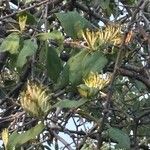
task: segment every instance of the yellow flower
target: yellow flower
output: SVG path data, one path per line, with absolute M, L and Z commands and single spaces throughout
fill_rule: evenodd
M 105 29 L 99 32 L 99 38 L 98 38 L 101 44 L 106 44 L 104 43 L 108 44 L 107 43 L 115 45 L 119 45 L 123 42 L 122 41 L 121 26 L 118 25 L 114 26 L 116 25 L 108 25 L 110 26 L 106 26 Z
M 9 133 L 7 128 L 5 128 L 2 132 L 2 139 L 4 143 L 5 148 L 6 148 L 8 143 Z
M 96 88 L 100 90 L 102 89 L 109 84 L 110 80 L 110 75 L 102 74 L 104 75 L 100 74 L 91 72 L 87 78 L 85 79 L 84 80 L 85 85 L 89 87 L 90 88 Z
M 28 81 L 27 85 L 27 89 L 22 93 L 21 98 L 21 105 L 25 111 L 26 111 L 30 114 L 34 116 L 41 117 L 47 113 L 50 108 L 50 102 L 49 104 L 50 96 L 51 95 L 47 94 L 47 89 L 45 88 L 41 85 L 34 83 L 29 83 Z
M 88 49 L 93 51 L 96 50 L 97 46 L 96 48 L 96 44 L 98 36 L 97 32 L 91 31 L 88 29 L 87 28 L 85 32 L 82 31 L 82 36 L 85 41 L 87 45 L 87 47 Z
M 107 26 L 103 29 L 97 30 L 99 31 L 94 31 L 87 29 L 86 31 L 82 31 L 82 36 L 86 43 L 87 47 L 90 52 L 93 51 L 100 49 L 98 48 L 104 45 L 112 44 L 112 45 L 116 46 L 121 44 L 123 40 L 123 37 L 121 33 L 121 26 L 117 25 L 110 25 L 108 26 Z

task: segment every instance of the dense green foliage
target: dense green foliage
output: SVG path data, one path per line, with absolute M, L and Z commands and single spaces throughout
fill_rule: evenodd
M 150 149 L 150 93 L 149 95 L 150 86 L 150 4 L 149 0 L 91 0 L 45 0 L 41 1 L 35 0 L 1 0 L 0 3 L 0 122 L 1 140 L 5 144 L 1 145 L 1 149 L 11 150 L 15 149 L 19 150 L 23 149 L 27 150 L 36 149 L 36 150 L 53 149 L 101 150 L 115 149 L 132 150 L 142 149 L 146 150 Z

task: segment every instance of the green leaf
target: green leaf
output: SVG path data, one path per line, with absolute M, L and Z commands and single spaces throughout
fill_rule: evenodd
M 25 39 L 23 47 L 20 52 L 17 59 L 17 67 L 23 67 L 23 66 L 27 61 L 27 57 L 32 56 L 36 51 L 38 47 L 37 43 L 33 41 L 30 39 L 26 40 Z
M 107 60 L 105 56 L 99 51 L 97 51 L 93 53 L 88 53 L 88 51 L 86 50 L 82 50 L 82 51 L 70 58 L 68 62 L 69 68 L 69 80 L 72 85 L 77 85 L 81 83 L 83 77 L 84 77 L 90 73 L 91 71 L 95 72 L 99 72 L 104 68 L 107 63 Z
M 121 148 L 130 149 L 130 139 L 128 135 L 123 131 L 119 129 L 111 127 L 107 130 L 108 132 L 110 138 L 111 138 L 118 143 L 116 146 L 116 148 Z
M 130 5 L 134 5 L 137 1 L 138 0 L 127 0 L 129 1 L 124 1 L 124 4 Z
M 134 82 L 133 83 L 139 91 L 140 92 L 146 91 L 146 88 L 148 88 L 144 85 L 146 84 L 144 84 L 140 81 L 137 80 L 134 80 L 130 82 Z
M 82 63 L 83 59 L 87 54 L 88 52 L 85 50 L 83 50 L 77 54 L 69 59 L 68 63 L 69 67 L 69 82 L 70 80 L 71 84 L 76 85 L 80 84 L 80 83 L 82 80 Z
M 37 38 L 42 41 L 51 40 L 51 39 L 54 40 L 59 41 L 63 41 L 64 39 L 64 38 L 61 32 L 57 31 L 51 31 L 53 32 L 45 33 L 41 33 L 37 34 Z
M 94 88 L 90 88 L 84 84 L 80 84 L 78 87 L 78 91 L 82 97 L 89 98 L 93 97 L 100 91 L 98 89 Z
M 103 8 L 101 9 L 105 9 L 104 10 L 109 8 L 110 0 L 103 0 L 100 2 L 100 6 Z
M 0 88 L 0 98 L 1 100 L 5 98 L 5 90 L 2 88 Z
M 6 37 L 0 46 L 0 52 L 4 52 L 7 51 L 11 53 L 12 54 L 18 53 L 19 46 L 20 38 L 19 34 L 15 33 L 12 33 Z
M 63 13 L 56 13 L 56 15 L 58 19 L 61 23 L 61 24 L 63 27 L 67 35 L 75 39 L 76 37 L 77 39 L 80 30 L 91 27 L 91 23 L 87 20 L 81 16 L 80 15 L 78 12 L 74 11 L 69 11 L 71 12 Z
M 56 89 L 63 88 L 69 84 L 69 68 L 68 64 L 66 64 L 63 69 L 58 79 L 58 82 L 55 87 Z
M 35 0 L 23 0 L 23 3 L 27 4 L 33 2 Z
M 87 102 L 89 100 L 84 99 L 76 100 L 71 100 L 65 99 L 67 100 L 62 100 L 57 103 L 52 107 L 56 108 L 54 107 L 67 108 L 77 108 L 81 106 Z
M 89 53 L 84 57 L 83 62 L 82 66 L 83 65 L 82 69 L 83 73 L 83 76 L 87 76 L 91 71 L 94 72 L 99 72 L 104 68 L 108 61 L 107 60 L 103 53 L 99 51 L 97 51 L 93 53 Z
M 56 82 L 59 76 L 62 69 L 62 64 L 59 57 L 58 56 L 57 52 L 56 51 L 53 47 L 48 47 L 47 45 L 47 64 L 46 64 L 47 66 L 48 74 L 51 79 Z
M 149 125 L 145 125 L 139 126 L 138 130 L 138 134 L 144 137 L 150 137 L 150 131 L 149 133 L 150 129 L 150 125 L 148 124 Z
M 7 150 L 12 150 L 14 148 L 20 147 L 21 145 L 29 141 L 30 140 L 37 138 L 35 137 L 37 136 L 42 132 L 45 127 L 43 123 L 41 123 L 39 124 L 27 131 L 20 134 L 16 132 L 14 132 L 10 135 L 7 147 L 9 149 Z

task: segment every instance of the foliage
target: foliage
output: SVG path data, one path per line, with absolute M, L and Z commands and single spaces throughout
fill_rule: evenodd
M 149 127 L 150 121 L 150 96 L 149 92 L 150 86 L 149 56 L 150 38 L 149 32 L 150 16 L 150 2 L 141 0 L 137 1 L 133 0 L 124 1 L 106 0 L 85 0 L 79 1 L 67 0 L 48 0 L 42 1 L 34 0 L 24 0 L 20 1 L 14 0 L 0 2 L 0 86 L 0 119 L 1 139 L 4 144 L 0 147 L 8 150 L 17 149 L 35 149 L 39 150 L 44 149 L 79 149 L 83 150 L 116 149 L 150 149 L 149 145 L 150 141 Z
M 19 43 L 20 39 L 19 34 L 18 34 L 14 32 L 15 33 L 12 33 L 6 37 L 4 41 L 2 43 L 0 47 L 0 51 L 2 52 L 9 51 L 11 54 L 18 53 L 19 45 Z
M 8 140 L 6 145 L 5 146 L 6 150 L 10 150 L 15 149 L 19 147 L 28 141 L 29 141 L 36 138 L 37 135 L 41 133 L 44 128 L 44 125 L 41 123 L 39 124 L 34 127 L 33 127 L 24 133 L 19 134 L 19 133 L 16 132 L 16 131 L 11 134 L 11 135 L 7 137 L 7 141 Z
M 111 127 L 107 130 L 108 132 L 109 137 L 113 139 L 115 141 L 117 141 L 118 145 L 117 143 L 116 148 L 121 148 L 130 149 L 130 143 L 131 145 L 130 140 L 130 139 L 128 135 L 124 132 L 116 128 L 113 128 Z

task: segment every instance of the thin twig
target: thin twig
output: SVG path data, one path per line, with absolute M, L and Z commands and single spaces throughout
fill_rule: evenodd
M 27 7 L 23 9 L 10 14 L 2 17 L 1 16 L 0 21 L 1 21 L 5 19 L 13 16 L 19 13 L 21 13 L 28 10 L 32 9 L 36 7 L 38 7 L 42 5 L 47 3 L 52 6 L 62 2 L 64 0 L 57 0 L 53 1 L 49 0 L 45 0 L 45 1 L 38 3 L 34 5 L 32 5 L 29 7 Z
M 128 33 L 130 30 L 134 21 L 139 10 L 138 8 L 142 5 L 143 0 L 141 0 L 138 4 L 135 11 L 133 13 L 130 21 L 128 25 L 126 35 L 125 33 L 124 38 L 121 46 L 118 53 L 115 64 L 113 72 L 111 78 L 108 90 L 107 96 L 107 100 L 105 106 L 105 108 L 103 112 L 103 114 L 104 112 L 103 117 L 101 121 L 101 125 L 98 132 L 99 133 L 98 140 L 97 149 L 100 149 L 102 145 L 102 133 L 106 119 L 107 115 L 108 114 L 111 101 L 113 93 L 113 84 L 115 80 L 117 73 L 118 68 L 121 66 L 122 59 L 121 55 L 122 57 L 122 50 L 124 49 L 125 41 L 126 38 Z
M 68 150 L 73 150 L 70 145 L 71 144 L 69 144 L 61 137 L 56 133 L 54 131 L 53 134 L 57 140 L 58 140 L 64 144 L 67 149 L 68 147 Z
M 111 21 L 105 18 L 91 10 L 90 11 L 90 15 L 91 15 L 95 18 L 100 20 L 105 24 L 111 24 Z M 74 4 L 76 7 L 88 13 L 89 13 L 89 8 L 82 4 L 76 1 L 75 0 Z

